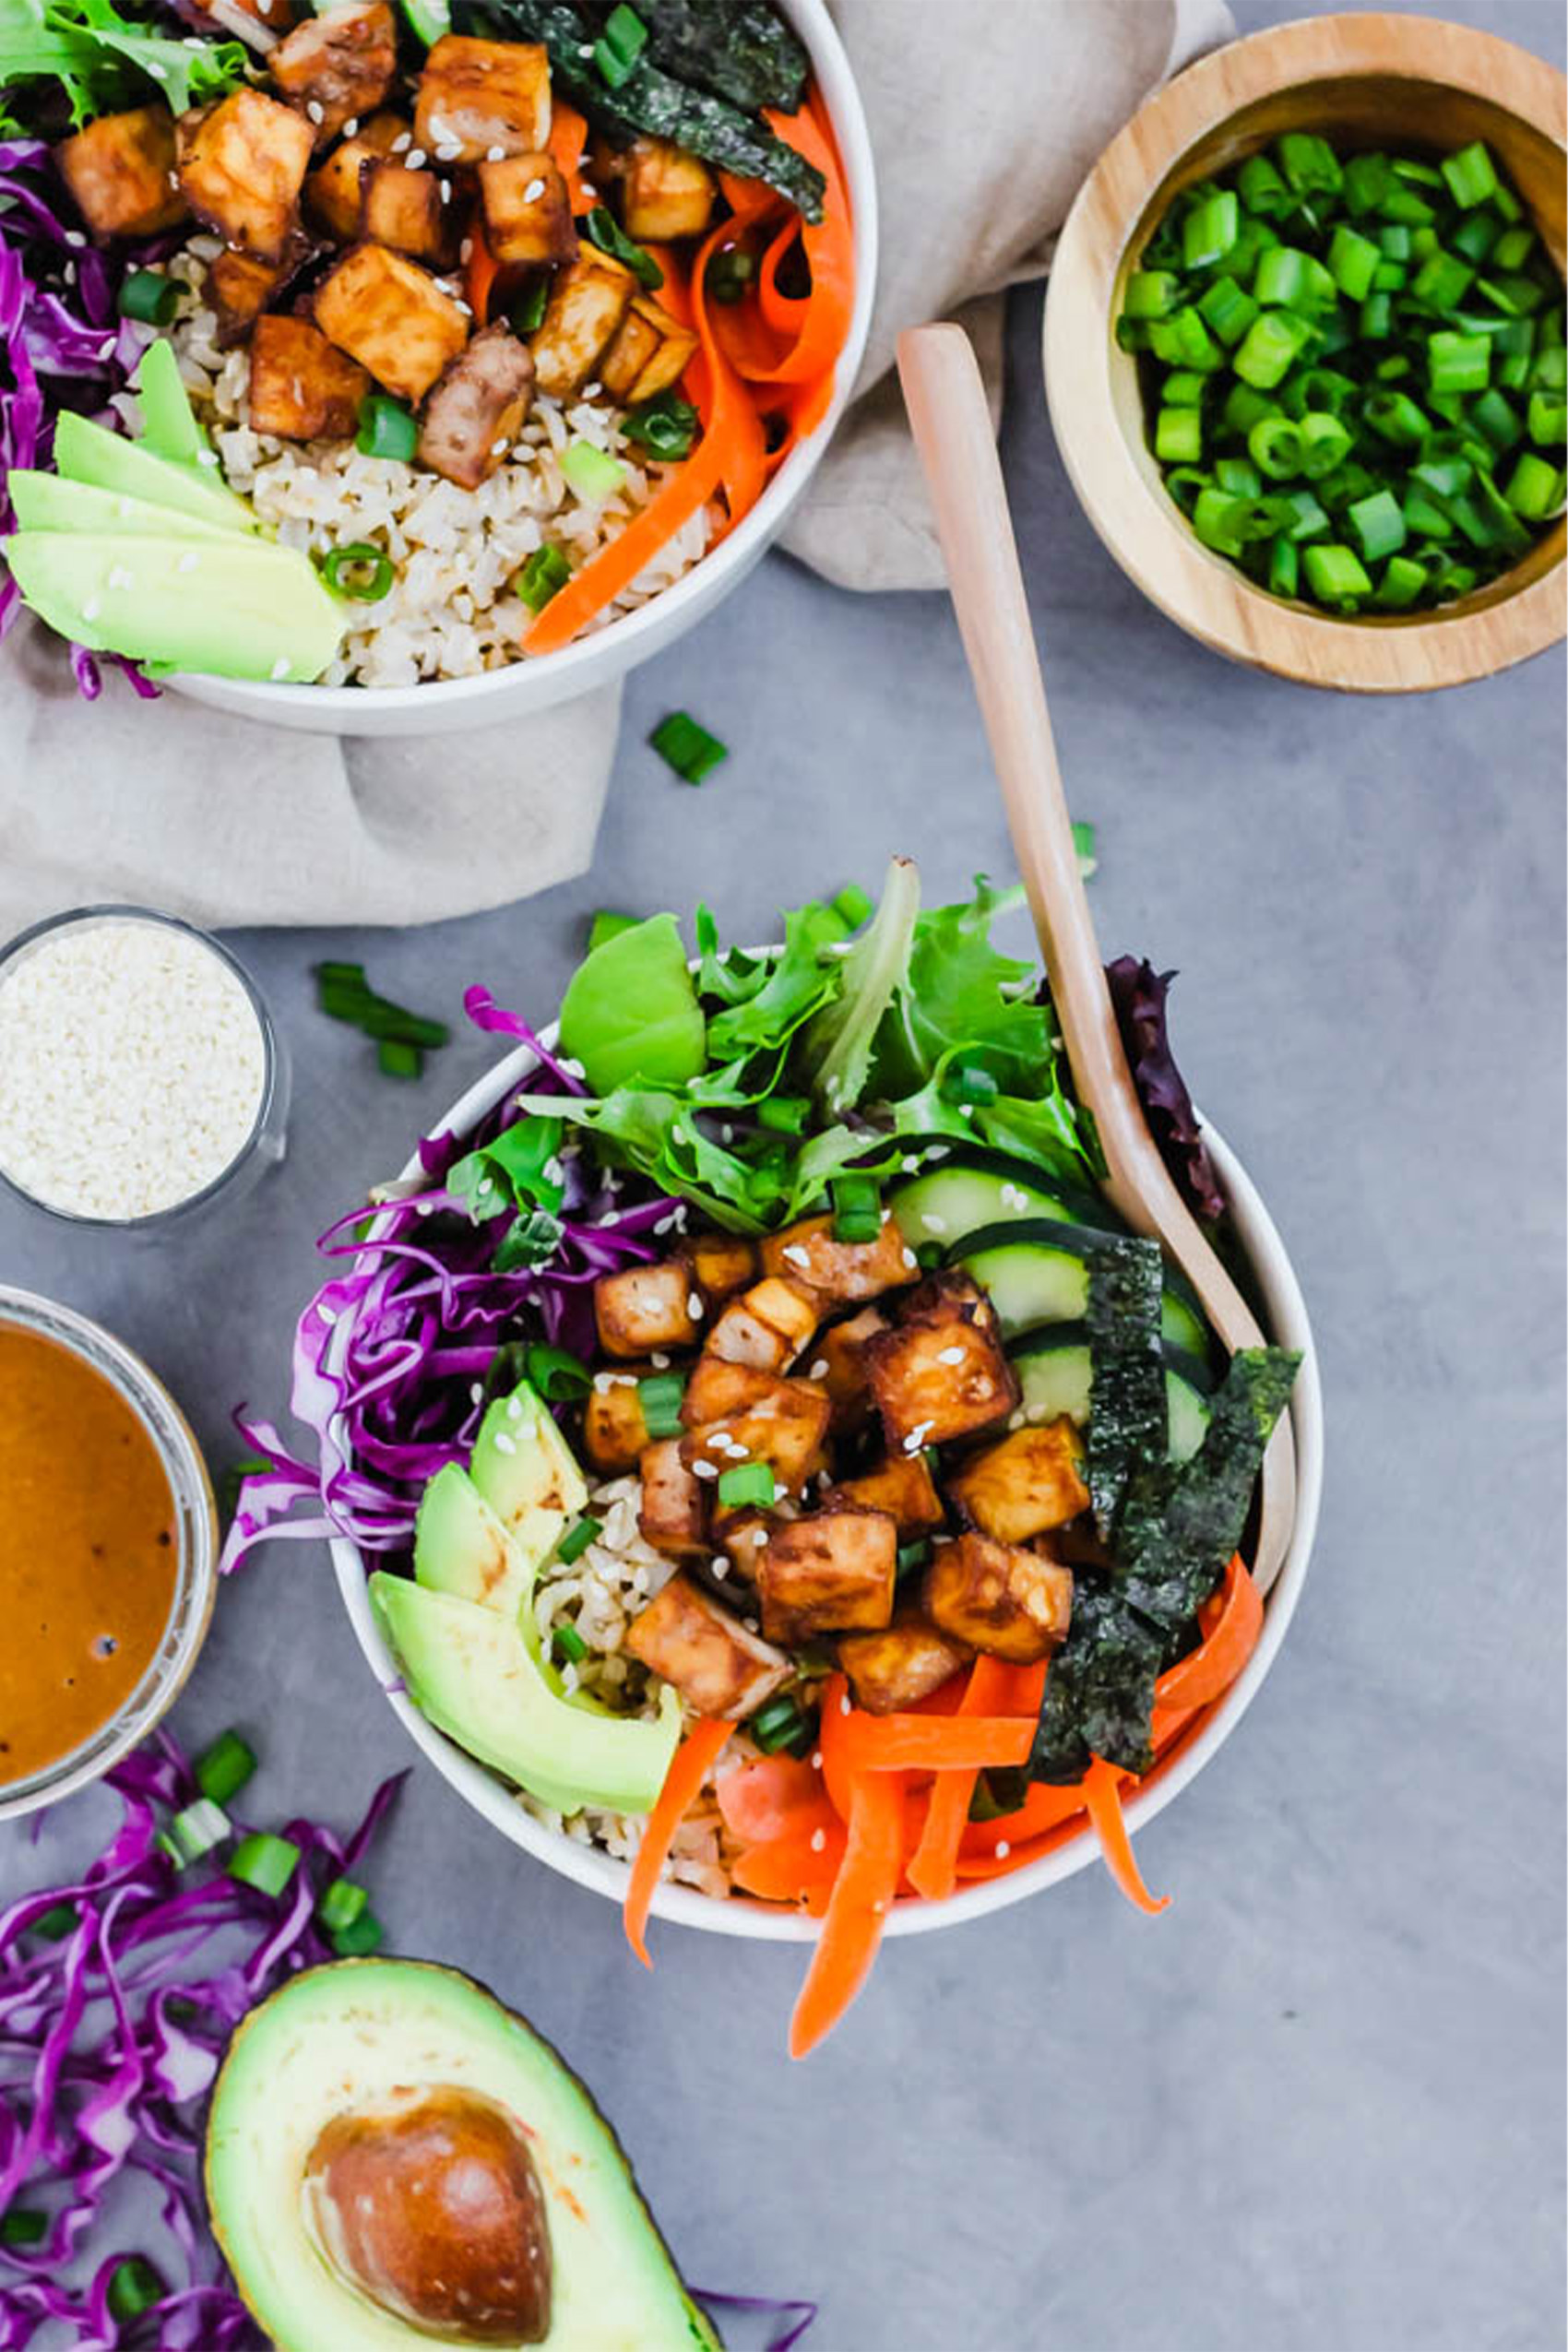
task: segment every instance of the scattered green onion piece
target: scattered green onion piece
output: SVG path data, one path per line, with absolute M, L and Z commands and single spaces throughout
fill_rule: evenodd
M 1447 233 L 1451 249 L 1478 269 L 1501 249 L 1503 237 L 1516 233 L 1504 231 L 1501 222 L 1489 208 L 1469 212 Z M 1504 259 L 1497 265 L 1503 267 L 1517 267 L 1516 263 Z M 1526 243 L 1525 251 L 1528 251 L 1529 232 L 1525 231 Z
M 1342 223 L 1336 229 L 1327 257 L 1327 267 L 1340 291 L 1349 299 L 1360 303 L 1370 291 L 1382 257 L 1379 247 L 1371 240 Z
M 164 2299 L 168 2291 L 158 2271 L 145 2259 L 137 2255 L 119 2263 L 111 2274 L 106 2291 L 106 2306 L 111 2318 L 119 2325 L 127 2325 L 139 2319 Z
M 79 1922 L 79 1914 L 75 1905 L 63 1902 L 52 1906 L 34 1919 L 28 1931 L 50 1942 L 60 1942 L 72 1933 Z
M 719 1473 L 717 1491 L 719 1503 L 726 1510 L 754 1507 L 771 1511 L 777 1499 L 774 1471 L 769 1464 L 754 1461 L 728 1467 Z
M 204 1796 L 173 1814 L 167 1835 L 177 1859 L 177 1867 L 184 1868 L 213 1851 L 232 1835 L 232 1825 L 221 1805 Z
M 363 1886 L 346 1877 L 339 1877 L 331 1881 L 324 1890 L 316 1905 L 315 1917 L 323 1930 L 331 1935 L 350 1928 L 364 1912 L 368 1905 L 368 1892 Z
M 1391 610 L 1404 610 L 1414 604 L 1426 586 L 1426 573 L 1420 564 L 1402 554 L 1390 558 L 1376 589 L 1374 600 L 1382 607 Z
M 845 1243 L 874 1242 L 881 1231 L 883 1218 L 880 1190 L 873 1178 L 849 1172 L 836 1179 L 831 1186 L 835 1239 Z
M 1357 534 L 1363 561 L 1370 564 L 1400 552 L 1407 538 L 1406 523 L 1397 501 L 1389 490 L 1382 489 L 1350 505 L 1347 515 Z
M 758 1709 L 744 1727 L 750 1739 L 765 1754 L 787 1751 L 803 1753 L 809 1747 L 814 1735 L 816 1718 L 802 1708 L 794 1697 L 787 1693 L 778 1693 Z
M 1568 438 L 1568 403 L 1560 398 L 1554 400 L 1548 394 L 1538 391 L 1530 395 L 1527 414 L 1527 429 L 1530 439 L 1538 445 L 1559 444 Z
M 1354 154 L 1344 163 L 1343 190 L 1348 208 L 1353 215 L 1360 216 L 1378 211 L 1392 184 L 1392 176 L 1387 158 L 1379 152 Z
M 1259 419 L 1246 437 L 1249 453 L 1259 471 L 1272 480 L 1287 480 L 1301 471 L 1301 436 L 1297 423 L 1282 415 L 1273 414 Z
M 369 394 L 360 405 L 356 446 L 362 454 L 374 457 L 408 461 L 416 456 L 419 440 L 419 425 L 411 410 L 403 403 L 384 393 Z
M 1269 542 L 1267 583 L 1271 594 L 1292 599 L 1298 595 L 1300 581 L 1300 552 L 1294 541 L 1287 535 L 1281 534 Z
M 1474 279 L 1475 271 L 1457 256 L 1440 248 L 1426 257 L 1410 286 L 1412 298 L 1439 313 L 1446 313 L 1457 308 Z
M 874 909 L 874 901 L 862 886 L 851 882 L 841 888 L 831 902 L 834 910 L 850 932 L 866 922 Z
M 898 1547 L 896 1561 L 896 1574 L 899 1578 L 928 1566 L 932 1555 L 932 1546 L 929 1538 L 922 1538 Z
M 121 316 L 145 324 L 166 326 L 177 315 L 182 290 L 181 282 L 158 270 L 142 268 L 131 272 L 122 283 L 116 303 Z
M 571 1665 L 579 1665 L 589 1657 L 588 1645 L 574 1625 L 562 1621 L 553 1627 L 552 1636 L 552 1648 L 559 1660 Z
M 1490 256 L 1492 267 L 1510 273 L 1519 271 L 1529 258 L 1537 242 L 1534 232 L 1522 225 L 1505 229 L 1497 239 Z
M 740 303 L 756 275 L 755 258 L 743 245 L 732 245 L 722 248 L 712 256 L 707 266 L 704 283 L 707 297 L 722 305 L 730 307 Z
M 379 1919 L 367 1908 L 350 1926 L 336 1932 L 331 1939 L 333 1950 L 339 1958 L 366 1957 L 377 1952 L 385 1942 L 386 1930 Z
M 300 1859 L 300 1848 L 291 1841 L 267 1833 L 255 1833 L 243 1839 L 229 1860 L 228 1874 L 235 1880 L 274 1898 L 281 1895 L 291 1879 Z
M 590 242 L 632 272 L 645 291 L 653 291 L 664 284 L 663 271 L 652 255 L 639 244 L 625 233 L 608 208 L 597 205 L 588 213 L 584 225 Z
M 1429 390 L 1434 395 L 1475 392 L 1485 388 L 1489 381 L 1491 347 L 1485 336 L 1470 336 L 1441 329 L 1427 338 Z
M 1400 446 L 1420 447 L 1429 437 L 1431 431 L 1431 422 L 1409 395 L 1394 388 L 1379 388 L 1369 395 L 1363 411 L 1367 424 L 1381 437 Z
M 1501 391 L 1493 386 L 1471 402 L 1467 422 L 1480 433 L 1495 452 L 1503 454 L 1514 447 L 1523 436 L 1525 429 L 1513 407 Z
M 30 2251 L 42 2244 L 47 2238 L 49 2226 L 48 2215 L 41 2210 L 10 2206 L 0 2216 L 0 2246 L 13 2251 Z
M 1155 453 L 1163 463 L 1195 463 L 1202 455 L 1203 427 L 1201 412 L 1194 407 L 1168 407 L 1160 410 L 1156 422 Z
M 1146 320 L 1167 315 L 1178 304 L 1180 281 L 1172 272 L 1138 270 L 1133 273 L 1128 279 L 1123 300 L 1123 315 L 1135 320 Z
M 676 461 L 690 454 L 699 424 L 698 410 L 670 388 L 628 412 L 621 426 L 623 436 L 663 461 Z
M 1503 493 L 1509 506 L 1519 516 L 1533 521 L 1544 521 L 1555 512 L 1562 498 L 1563 475 L 1533 452 L 1523 452 L 1518 458 Z
M 1372 583 L 1356 553 L 1347 546 L 1330 543 L 1308 545 L 1302 558 L 1308 583 L 1316 598 L 1324 604 L 1351 609 L 1372 591 Z
M 1099 869 L 1097 830 L 1093 821 L 1073 820 L 1072 825 L 1074 846 L 1081 879 L 1087 882 Z
M 1219 344 L 1214 339 L 1195 305 L 1188 304 L 1167 319 L 1149 322 L 1149 346 L 1158 358 L 1171 365 L 1206 374 L 1217 373 L 1224 364 L 1224 353 Z
M 626 481 L 626 469 L 623 462 L 588 441 L 579 439 L 569 444 L 559 458 L 560 472 L 570 487 L 585 501 L 600 505 L 615 495 Z
M 665 1372 L 643 1376 L 637 1383 L 639 1406 L 649 1438 L 662 1440 L 679 1435 L 683 1428 L 679 1412 L 687 1384 L 683 1373 Z
M 530 1384 L 547 1403 L 562 1403 L 580 1398 L 591 1390 L 594 1377 L 588 1365 L 571 1352 L 548 1343 L 535 1342 L 528 1344 L 525 1359 L 526 1375 Z
M 362 602 L 378 602 L 387 594 L 396 581 L 396 569 L 388 554 L 369 542 L 355 542 L 331 551 L 324 561 L 323 571 L 327 585 L 336 594 Z
M 1337 158 L 1326 139 L 1316 134 L 1294 132 L 1282 135 L 1276 147 L 1280 170 L 1288 185 L 1300 196 L 1315 193 L 1337 194 L 1343 186 L 1343 171 Z
M 1206 268 L 1223 259 L 1234 244 L 1240 227 L 1240 199 L 1234 190 L 1218 190 L 1187 212 L 1183 224 L 1183 257 L 1188 269 Z
M 1499 181 L 1491 155 L 1484 143 L 1478 141 L 1442 160 L 1441 172 L 1455 203 L 1463 209 L 1469 209 L 1494 196 L 1499 189 Z
M 638 927 L 639 918 L 602 909 L 595 911 L 590 923 L 588 943 L 588 953 L 625 931 Z
M 1259 313 L 1258 302 L 1230 277 L 1225 276 L 1216 280 L 1207 290 L 1197 306 L 1201 316 L 1222 343 L 1229 345 L 1239 342 Z
M 1227 430 L 1245 436 L 1254 423 L 1264 417 L 1280 414 L 1278 404 L 1261 391 L 1241 381 L 1232 386 L 1227 396 L 1221 417 L 1222 423 Z
M 1233 364 L 1238 376 L 1256 390 L 1270 390 L 1279 384 L 1298 358 L 1308 333 L 1305 324 L 1285 310 L 1265 310 L 1254 320 L 1234 356 Z
M 632 77 L 648 40 L 648 29 L 632 8 L 621 4 L 612 10 L 600 37 L 593 43 L 592 59 L 601 79 L 610 89 L 618 89 Z
M 1199 408 L 1204 400 L 1207 380 L 1204 375 L 1191 370 L 1173 370 L 1167 375 L 1161 387 L 1164 405 L 1172 408 Z
M 248 1782 L 257 1769 L 257 1755 L 236 1731 L 228 1728 L 197 1759 L 195 1765 L 196 1779 L 203 1796 L 219 1804 L 227 1804 Z
M 529 555 L 514 581 L 517 594 L 533 613 L 540 613 L 571 577 L 571 565 L 564 552 L 554 543 L 547 543 Z
M 1248 459 L 1228 457 L 1218 460 L 1214 469 L 1215 480 L 1218 487 L 1233 496 L 1255 498 L 1261 494 L 1262 484 L 1258 470 Z
M 550 294 L 550 279 L 541 275 L 526 288 L 514 303 L 508 315 L 511 326 L 519 337 L 528 337 L 536 333 L 542 325 L 548 308 Z
M 423 1057 L 422 1050 L 417 1046 L 399 1039 L 381 1039 L 377 1045 L 377 1064 L 382 1075 L 404 1080 L 418 1080 L 423 1074 Z
M 728 747 L 683 710 L 666 717 L 648 737 L 649 745 L 683 780 L 695 787 L 729 756 Z
M 1249 212 L 1267 218 L 1281 218 L 1294 208 L 1294 199 L 1273 162 L 1265 155 L 1257 154 L 1248 158 L 1241 166 L 1237 179 L 1241 203 Z
M 1309 411 L 1300 422 L 1301 446 L 1301 471 L 1309 481 L 1317 481 L 1333 472 L 1348 454 L 1351 445 L 1351 433 L 1340 419 L 1328 411 Z
M 591 1515 L 584 1513 L 565 1530 L 556 1546 L 556 1560 L 564 1564 L 571 1564 L 603 1533 L 602 1522 Z
M 1258 263 L 1252 292 L 1260 305 L 1293 308 L 1302 301 L 1306 290 L 1308 256 L 1299 249 L 1284 244 L 1266 250 Z

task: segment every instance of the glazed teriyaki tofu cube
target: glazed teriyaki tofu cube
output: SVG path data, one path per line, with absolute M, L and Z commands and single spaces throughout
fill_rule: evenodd
M 314 301 L 316 321 L 330 339 L 362 363 L 386 390 L 416 405 L 467 343 L 470 325 L 467 312 L 423 270 L 403 256 L 378 246 L 362 244 L 347 255 L 318 288 Z
M 177 180 L 174 120 L 167 106 L 158 103 L 101 116 L 56 146 L 53 156 L 89 229 L 99 237 L 138 237 L 154 235 L 179 223 L 186 215 L 186 198 Z
M 985 1428 L 1005 1416 L 1018 1401 L 1017 1385 L 1004 1353 L 996 1315 L 985 1293 L 965 1274 L 946 1273 L 928 1278 L 904 1302 L 896 1328 L 871 1341 L 863 1352 L 867 1373 L 891 1448 L 914 1452 L 928 1444 L 941 1444 Z
M 309 122 L 317 148 L 327 144 L 349 121 L 371 115 L 384 101 L 397 73 L 397 34 L 392 10 L 380 0 L 366 0 L 366 4 L 339 6 L 324 15 L 307 16 L 268 53 L 267 65 L 275 82 Z
M 507 156 L 537 153 L 547 148 L 552 119 L 550 70 L 546 50 L 539 44 L 499 42 L 446 34 L 429 52 L 421 79 L 415 116 L 415 145 L 437 162 L 477 163 Z
M 684 1577 L 677 1574 L 634 1621 L 626 1635 L 626 1649 L 663 1680 L 671 1683 L 699 1715 L 733 1720 L 747 1718 L 788 1679 L 791 1662 Z
M 303 441 L 350 436 L 355 431 L 360 403 L 369 391 L 371 382 L 364 369 L 344 355 L 307 319 L 269 313 L 256 319 L 251 344 L 250 406 L 252 427 L 258 433 Z
M 769 1638 L 790 1646 L 821 1632 L 885 1628 L 892 1615 L 897 1542 L 897 1524 L 886 1514 L 845 1508 L 814 1514 L 776 1526 L 761 1550 L 757 1580 L 763 1606 L 763 1629 Z
M 306 120 L 291 107 L 250 88 L 242 86 L 211 109 L 182 116 L 176 127 L 179 183 L 191 209 L 235 247 L 267 260 L 280 260 L 295 229 L 300 194 L 312 153 L 313 133 Z
M 874 1715 L 911 1708 L 948 1681 L 974 1657 L 972 1647 L 936 1628 L 917 1608 L 899 1608 L 886 1630 L 843 1636 L 837 1645 L 839 1660 L 849 1681 L 856 1704 Z
M 1013 1663 L 1028 1664 L 1048 1657 L 1065 1636 L 1070 1623 L 1074 1581 L 1071 1570 L 1037 1551 L 1002 1543 L 975 1533 L 939 1546 L 924 1579 L 922 1597 L 926 1613 L 944 1633 Z
M 594 1286 L 594 1306 L 600 1342 L 608 1354 L 624 1358 L 692 1347 L 701 1336 L 706 1307 L 684 1265 L 676 1261 L 652 1265 L 636 1265 L 600 1278 Z
M 948 1491 L 960 1514 L 973 1527 L 1005 1543 L 1018 1543 L 1075 1519 L 1089 1506 L 1089 1494 L 1081 1474 L 1084 1445 L 1072 1421 L 1063 1418 L 1046 1425 L 1025 1428 L 968 1457 L 947 1479 Z

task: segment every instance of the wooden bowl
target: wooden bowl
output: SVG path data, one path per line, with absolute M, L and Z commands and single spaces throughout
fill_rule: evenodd
M 1452 148 L 1484 139 L 1514 183 L 1560 270 L 1564 259 L 1565 83 L 1562 76 L 1516 46 L 1489 34 L 1422 17 L 1336 15 L 1286 25 L 1237 42 L 1192 65 L 1143 107 L 1100 157 L 1068 215 L 1051 270 L 1044 328 L 1045 380 L 1051 421 L 1070 479 L 1095 529 L 1128 576 L 1180 626 L 1229 658 L 1309 684 L 1368 693 L 1425 690 L 1479 679 L 1538 652 L 1563 636 L 1568 617 L 1564 522 L 1561 517 L 1510 572 L 1437 611 L 1344 619 L 1268 593 L 1200 542 L 1166 489 L 1148 442 L 1137 362 L 1113 336 L 1127 276 L 1173 197 L 1187 184 L 1233 164 L 1290 129 L 1314 129 L 1352 147 Z

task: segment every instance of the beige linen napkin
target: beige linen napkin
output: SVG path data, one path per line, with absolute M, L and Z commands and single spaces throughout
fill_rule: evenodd
M 96 705 L 79 702 L 59 647 L 26 621 L 0 652 L 0 936 L 73 902 L 112 899 L 148 902 L 211 924 L 407 923 L 512 902 L 588 868 L 617 735 L 619 688 L 603 689 L 522 725 L 465 733 L 460 774 L 450 773 L 439 737 L 354 741 L 278 731 L 217 714 L 171 693 L 144 705 L 113 676 Z M 954 9 L 932 0 L 836 0 L 836 11 L 866 105 L 877 165 L 882 232 L 881 277 L 860 395 L 784 544 L 836 583 L 867 589 L 939 586 L 942 567 L 890 367 L 897 333 L 918 319 L 959 315 L 973 334 L 999 410 L 1003 288 L 1044 271 L 1051 241 L 1093 157 L 1158 81 L 1232 30 L 1223 0 L 992 0 Z

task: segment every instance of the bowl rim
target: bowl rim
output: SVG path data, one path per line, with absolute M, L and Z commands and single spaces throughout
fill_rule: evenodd
M 1268 1326 L 1282 1343 L 1301 1349 L 1302 1360 L 1289 1408 L 1297 1455 L 1297 1509 L 1288 1552 L 1265 1604 L 1265 1628 L 1248 1666 L 1229 1691 L 1207 1709 L 1125 1808 L 1129 1829 L 1134 1833 L 1163 1810 L 1226 1742 L 1259 1690 L 1278 1652 L 1300 1598 L 1315 1538 L 1323 1480 L 1324 1421 L 1319 1365 L 1305 1301 L 1282 1239 L 1240 1160 L 1214 1126 L 1204 1130 L 1232 1205 L 1247 1254 L 1263 1290 Z M 337 1533 L 328 1538 L 337 1584 L 361 1649 L 398 1719 L 451 1788 L 511 1842 L 552 1870 L 619 1905 L 624 1899 L 630 1865 L 537 1822 L 505 1784 L 430 1724 L 402 1687 L 399 1669 L 370 1610 L 366 1557 L 350 1538 Z M 1031 1864 L 936 1902 L 899 1900 L 885 1930 L 894 1937 L 954 1926 L 1016 1903 L 1083 1870 L 1098 1859 L 1098 1847 L 1084 1827 Z M 661 1879 L 651 1904 L 656 1917 L 702 1930 L 741 1938 L 798 1943 L 815 1942 L 821 1923 L 797 1911 L 742 1896 L 713 1897 Z M 464 1135 L 539 1065 L 531 1047 L 520 1045 L 481 1075 L 435 1124 L 433 1133 Z M 348 1325 L 339 1324 L 328 1352 L 329 1370 L 348 1340 Z M 416 1150 L 401 1170 L 402 1181 L 418 1182 L 423 1171 Z M 537 1033 L 547 1051 L 554 1048 L 558 1022 Z
M 1108 552 L 1143 593 L 1183 630 L 1229 659 L 1315 686 L 1366 693 L 1415 692 L 1473 682 L 1547 649 L 1568 631 L 1568 531 L 1561 517 L 1544 542 L 1553 548 L 1544 572 L 1510 588 L 1509 573 L 1436 613 L 1343 619 L 1270 595 L 1199 541 L 1166 492 L 1135 461 L 1111 394 L 1111 371 L 1118 362 L 1108 312 L 1124 256 L 1159 188 L 1194 147 L 1248 108 L 1285 89 L 1381 77 L 1452 89 L 1511 115 L 1563 153 L 1568 83 L 1556 68 L 1499 35 L 1427 17 L 1382 13 L 1318 16 L 1265 29 L 1207 53 L 1152 96 L 1102 152 L 1080 188 L 1060 235 L 1049 282 L 1040 339 L 1046 398 L 1057 445 L 1076 497 Z M 1114 252 L 1103 252 L 1104 232 L 1090 228 L 1096 215 L 1114 218 Z
M 324 730 L 353 734 L 344 719 L 374 711 L 379 732 L 386 719 L 428 714 L 432 731 L 451 720 L 456 707 L 496 701 L 495 721 L 508 718 L 503 689 L 525 677 L 548 678 L 553 691 L 533 706 L 540 711 L 624 672 L 661 648 L 668 636 L 701 617 L 710 600 L 740 582 L 752 560 L 777 539 L 825 454 L 854 392 L 871 323 L 878 265 L 879 224 L 873 153 L 859 83 L 826 0 L 780 0 L 811 58 L 812 77 L 822 93 L 849 196 L 856 279 L 849 325 L 840 351 L 832 398 L 817 426 L 794 448 L 739 524 L 678 578 L 637 608 L 551 654 L 467 677 L 375 688 L 173 675 L 164 683 L 199 701 L 210 686 L 221 689 L 223 707 L 244 706 L 255 719 L 307 727 L 314 713 Z

